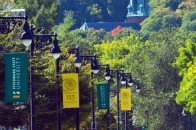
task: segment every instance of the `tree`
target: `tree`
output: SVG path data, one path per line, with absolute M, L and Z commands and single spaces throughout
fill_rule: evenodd
M 133 92 L 132 100 L 133 104 L 133 108 L 135 111 L 133 114 L 134 117 L 138 117 L 133 120 L 135 126 L 139 127 L 141 126 L 145 126 L 149 129 L 180 129 L 182 130 L 186 128 L 185 122 L 181 114 L 182 108 L 175 103 L 175 92 L 177 91 L 180 80 L 180 78 L 177 74 L 177 70 L 172 67 L 172 63 L 175 61 L 175 57 L 177 54 L 177 48 L 181 43 L 177 40 L 179 35 L 176 30 L 169 30 L 165 29 L 158 32 L 150 36 L 148 41 L 142 42 L 142 37 L 138 37 L 134 33 L 127 37 L 123 38 L 120 40 L 113 41 L 110 43 L 103 43 L 99 45 L 95 45 L 97 54 L 100 58 L 101 64 L 106 62 L 110 64 L 111 68 L 123 68 L 127 71 L 131 71 L 134 79 L 139 78 L 139 82 L 141 87 L 141 91 L 139 94 Z M 110 91 L 112 92 L 115 90 L 113 84 Z M 168 34 L 173 34 L 171 38 Z M 170 110 L 172 106 L 172 111 Z
M 46 31 L 47 32 L 51 31 L 52 27 L 54 26 L 58 16 L 58 12 L 60 5 L 60 0 L 44 0 L 40 1 L 36 0 L 28 0 L 24 1 L 20 0 L 16 0 L 14 1 L 15 5 L 15 8 L 22 8 L 26 9 L 27 14 L 30 19 L 31 19 L 31 23 L 35 25 L 37 27 L 35 28 L 40 28 L 44 27 Z
M 148 35 L 152 32 L 156 32 L 162 29 L 168 28 L 169 29 L 173 28 L 177 28 L 181 26 L 181 20 L 176 13 L 172 11 L 168 8 L 164 8 L 160 6 L 160 7 L 155 9 L 148 18 L 144 20 L 141 24 L 141 33 L 145 34 L 143 35 Z
M 183 1 L 181 0 L 151 0 L 149 1 L 150 5 L 150 6 L 153 10 L 158 7 L 161 6 L 165 8 L 169 8 L 174 11 L 178 8 L 178 5 Z
M 182 19 L 182 26 L 180 27 L 182 31 L 189 32 L 194 32 L 196 29 L 196 11 L 192 11 L 192 12 L 187 11 L 187 13 L 186 11 Z
M 67 7 L 65 7 L 67 11 L 73 11 L 74 13 L 74 17 L 72 18 L 76 19 L 76 22 L 74 28 L 78 28 L 85 22 L 83 21 L 92 22 L 116 22 L 123 21 L 126 19 L 127 11 L 127 7 L 129 3 L 129 0 L 121 1 L 123 0 L 113 0 L 110 2 L 111 1 L 99 0 L 91 0 L 83 2 L 84 1 L 70 0 L 66 0 L 65 5 Z
M 177 93 L 176 102 L 180 105 L 182 106 L 193 115 L 195 115 L 196 111 L 195 110 L 196 103 L 195 102 L 195 98 L 196 98 L 194 93 L 195 89 L 194 90 L 195 82 L 195 70 L 194 72 L 195 64 L 195 60 L 196 48 L 194 40 L 189 39 L 186 43 L 186 46 L 184 47 L 179 48 L 179 55 L 176 60 L 175 65 L 178 69 L 179 67 L 179 75 L 183 78 L 180 84 L 180 88 Z
M 185 0 L 187 1 L 182 1 L 178 6 L 179 9 L 192 11 L 195 10 L 196 4 L 194 0 Z

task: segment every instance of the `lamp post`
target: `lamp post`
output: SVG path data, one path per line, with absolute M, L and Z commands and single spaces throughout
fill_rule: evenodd
M 108 87 L 109 95 L 109 99 L 110 97 L 110 79 L 109 81 L 110 77 L 110 67 L 107 63 L 106 67 L 105 71 L 106 71 L 105 78 L 107 81 L 108 85 L 109 89 Z M 110 130 L 110 109 L 107 109 L 107 130 Z
M 60 104 L 61 100 L 60 96 L 61 98 L 60 93 L 61 91 L 58 80 L 59 78 L 58 73 L 59 75 L 60 66 L 59 64 L 61 60 L 67 60 L 70 56 L 71 54 L 75 54 L 77 53 L 79 48 L 78 47 L 69 49 L 68 52 L 69 55 L 67 56 L 69 57 L 61 56 L 59 58 L 58 54 L 61 53 L 60 48 L 58 50 L 58 46 L 57 47 L 53 46 L 55 47 L 51 50 L 51 52 L 53 56 L 56 60 L 56 79 L 57 87 L 56 92 L 57 102 L 56 100 L 57 104 L 57 130 L 61 130 L 61 124 L 60 111 L 61 107 Z M 76 108 L 76 126 L 79 130 L 79 112 Z M 79 70 L 77 66 L 75 69 L 76 74 L 77 73 L 79 73 Z M 79 63 L 77 64 L 76 62 L 76 65 L 81 64 Z M 59 44 L 55 44 L 57 45 Z
M 124 84 L 126 89 L 127 89 L 128 85 L 131 86 L 133 86 L 134 82 L 136 85 L 136 92 L 139 92 L 140 90 L 139 82 L 137 81 L 133 81 L 131 72 L 127 73 L 124 73 L 123 71 L 121 79 L 121 83 Z M 127 111 L 126 110 L 124 111 L 125 115 L 125 130 L 128 130 L 128 124 Z M 129 78 L 128 83 L 127 80 L 128 76 Z
M 60 69 L 59 65 L 60 59 L 60 55 L 61 51 L 58 45 L 58 43 L 57 38 L 56 40 L 55 38 L 56 42 L 54 42 L 54 46 L 51 51 L 51 52 L 53 56 L 56 60 L 56 85 L 57 83 L 56 92 L 56 99 L 57 115 L 57 130 L 61 130 L 61 122 L 60 113 L 61 105 L 60 107 L 61 97 L 60 99 L 61 95 L 60 97 L 61 90 L 59 84 L 59 69 L 60 71 L 59 67 Z
M 78 45 L 75 49 L 76 51 L 75 53 L 76 55 L 74 59 L 74 63 L 76 67 L 75 70 L 76 73 L 79 73 L 79 68 L 82 66 L 84 66 L 90 62 L 92 72 L 91 73 L 91 79 L 93 78 L 93 74 L 97 74 L 99 70 L 97 65 L 97 61 L 95 53 L 94 55 L 80 55 L 79 49 Z M 92 102 L 92 118 L 91 129 L 96 129 L 95 114 L 94 99 L 94 95 L 93 82 L 91 82 L 92 88 L 91 94 L 92 98 L 91 96 L 92 100 L 91 98 Z M 79 108 L 76 108 L 76 130 L 79 130 L 80 129 Z
M 110 76 L 107 77 L 106 74 L 107 76 L 110 72 L 109 73 L 110 69 L 109 64 L 101 65 L 100 63 L 98 66 L 99 69 L 104 69 L 105 67 L 105 73 L 106 71 L 105 76 L 105 78 L 108 84 L 108 93 L 109 91 L 108 95 L 109 95 L 108 97 L 110 98 L 110 81 L 109 82 Z M 108 108 L 107 111 L 107 130 L 110 130 L 110 108 Z M 94 96 L 93 99 L 94 101 Z M 110 104 L 109 105 L 110 107 Z
M 190 112 L 188 113 L 189 112 L 185 111 L 185 108 L 183 108 L 182 114 L 183 116 L 187 116 L 187 112 L 189 117 L 189 122 L 190 130 L 193 130 L 194 129 L 192 125 L 192 116 Z
M 121 80 L 121 83 L 124 84 L 126 83 L 127 79 L 125 78 L 125 74 L 129 74 L 129 78 L 128 85 L 131 86 L 132 86 L 134 82 L 136 85 L 136 91 L 138 92 L 140 91 L 140 87 L 138 81 L 133 81 L 132 78 L 131 73 L 124 73 L 124 70 L 118 70 L 120 69 L 113 70 L 112 71 L 108 65 L 106 68 L 106 70 L 105 79 L 109 81 L 110 78 L 114 75 L 116 75 L 116 90 L 117 106 L 117 111 L 116 118 L 117 126 L 117 130 L 120 130 L 120 113 L 119 98 L 119 80 Z M 126 129 L 127 127 L 127 118 L 125 123 Z M 126 114 L 125 117 L 127 117 L 127 112 L 124 113 Z M 112 76 L 111 73 L 111 72 L 113 72 Z M 121 77 L 121 78 L 118 77 L 122 76 Z
M 122 73 L 121 83 L 124 84 L 125 84 L 125 88 L 127 89 L 128 83 L 131 87 L 133 84 L 131 73 L 125 73 L 130 75 L 130 79 L 128 80 L 131 82 L 127 83 L 127 77 L 126 79 L 124 75 L 126 74 L 124 73 Z M 124 112 L 125 114 L 125 130 L 128 130 L 128 126 L 127 128 L 128 124 L 127 113 L 126 109 Z M 131 108 L 130 107 L 130 109 L 131 109 Z
M 37 49 L 41 50 L 45 44 L 46 43 L 49 41 L 51 41 L 52 37 L 54 37 L 53 45 L 54 45 L 53 51 L 56 52 L 54 56 L 55 57 L 59 57 L 60 55 L 61 54 L 56 51 L 60 50 L 59 46 L 58 45 L 57 35 L 56 33 L 52 34 L 34 34 L 32 25 L 30 29 L 28 23 L 25 22 L 24 28 L 23 28 L 25 32 L 22 34 L 21 39 L 21 40 L 25 46 L 29 46 L 30 44 L 30 57 L 32 58 L 34 55 L 34 50 Z M 35 115 L 35 89 L 33 85 L 34 81 L 34 77 L 33 70 L 30 63 L 30 96 L 30 102 L 31 120 L 31 130 L 36 130 Z
M 52 50 L 51 52 L 53 55 L 53 56 L 57 58 L 56 63 L 56 71 L 58 75 L 59 71 L 59 62 L 61 59 L 64 60 L 68 59 L 68 58 L 71 54 L 76 54 L 76 56 L 74 60 L 75 66 L 76 66 L 75 71 L 77 73 L 79 73 L 79 67 L 83 66 L 89 63 L 90 61 L 91 67 L 91 71 L 92 69 L 91 76 L 92 79 L 93 73 L 95 74 L 98 73 L 97 63 L 96 56 L 97 55 L 89 56 L 81 56 L 79 52 L 79 48 L 77 45 L 77 47 L 69 49 L 68 54 L 69 52 L 69 55 L 66 59 L 66 57 L 63 56 L 58 58 L 59 57 L 54 56 L 54 53 L 58 53 L 61 51 L 57 50 L 56 51 Z M 60 101 L 61 101 L 59 96 L 60 94 L 60 89 L 61 88 L 57 87 L 58 91 L 57 89 L 57 116 L 58 126 L 58 130 L 61 130 L 60 116 L 59 113 L 60 105 Z M 80 125 L 79 118 L 79 108 L 76 108 L 76 130 L 79 130 L 80 128 L 79 123 Z M 93 111 L 92 113 L 93 121 L 92 121 L 93 123 L 92 124 L 93 128 L 96 128 L 95 123 L 96 125 L 94 115 L 95 115 Z M 94 101 L 92 101 L 92 112 L 94 109 Z M 94 99 L 93 97 L 94 95 L 92 91 L 92 93 L 92 99 Z M 58 82 L 58 78 L 57 76 L 57 80 Z M 93 82 L 92 85 L 93 87 Z
M 109 66 L 106 68 L 106 71 L 105 78 L 109 80 L 114 74 L 116 77 L 116 99 L 117 111 L 116 116 L 117 130 L 120 130 L 120 112 L 119 97 L 119 80 L 120 78 L 119 77 L 124 70 L 115 69 L 113 70 L 110 69 Z M 111 76 L 111 72 L 113 72 L 113 73 Z

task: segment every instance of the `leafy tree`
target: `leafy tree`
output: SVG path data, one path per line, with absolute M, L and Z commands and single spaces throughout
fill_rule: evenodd
M 143 44 L 142 39 L 133 34 L 120 40 L 114 41 L 110 43 L 105 43 L 95 46 L 97 54 L 101 57 L 100 59 L 101 63 L 109 63 L 112 68 L 124 68 L 128 71 L 131 71 L 134 79 L 140 78 L 139 82 L 141 87 L 141 92 L 138 94 L 133 92 L 133 109 L 136 111 L 132 114 L 135 118 L 133 121 L 135 126 L 139 127 L 141 126 L 145 126 L 149 129 L 185 129 L 186 127 L 184 119 L 181 114 L 182 108 L 178 106 L 175 102 L 175 92 L 177 91 L 180 79 L 177 75 L 177 70 L 172 67 L 172 63 L 173 63 L 177 54 L 177 48 L 182 43 L 175 42 L 178 38 L 178 34 L 171 30 L 162 30 L 153 35 Z M 114 86 L 112 85 L 111 91 L 114 91 Z M 173 34 L 172 37 L 168 37 L 168 34 Z M 179 125 L 173 125 L 177 123 Z
M 196 29 L 196 18 L 195 14 L 196 16 L 196 11 L 191 12 L 187 11 L 184 15 L 183 19 L 182 20 L 182 26 L 181 27 L 182 31 L 189 32 L 194 32 Z
M 50 29 L 54 26 L 58 16 L 58 12 L 60 5 L 60 0 L 45 0 L 41 1 L 35 0 L 30 0 L 24 1 L 20 0 L 16 0 L 14 1 L 15 5 L 15 8 L 22 8 L 26 9 L 27 14 L 30 19 L 32 19 L 32 24 L 35 24 L 36 28 L 40 28 L 44 27 L 47 33 L 48 32 L 52 30 Z
M 12 103 L 8 103 L 6 104 L 0 105 L 1 110 L 0 113 L 0 118 L 1 118 L 0 122 L 1 126 L 5 126 L 6 128 L 10 127 L 14 128 L 15 127 L 22 126 L 26 123 L 28 122 L 28 116 L 27 112 L 26 114 L 27 110 L 20 109 L 21 106 L 19 104 L 17 105 L 18 104 L 13 105 Z
M 144 20 L 141 24 L 142 28 L 141 29 L 141 33 L 146 34 L 144 35 L 149 35 L 149 33 L 154 32 L 156 32 L 162 29 L 169 28 L 169 29 L 174 28 L 180 27 L 181 25 L 181 20 L 176 13 L 172 11 L 168 8 L 158 7 L 160 8 L 155 9 L 148 18 Z
M 194 0 L 185 0 L 187 1 L 183 1 L 179 4 L 178 8 L 184 10 L 192 11 L 195 10 L 196 4 Z
M 159 1 L 155 0 L 149 0 L 150 6 L 153 10 L 158 7 L 161 6 L 165 8 L 169 8 L 174 11 L 178 8 L 178 5 L 184 0 L 157 0 Z
M 191 112 L 191 114 L 195 115 L 195 105 L 194 98 L 195 100 L 194 91 L 195 91 L 194 87 L 195 83 L 194 85 L 195 78 L 194 73 L 195 73 L 194 69 L 195 63 L 195 56 L 196 50 L 195 43 L 193 40 L 189 39 L 186 43 L 186 46 L 184 47 L 179 48 L 179 55 L 176 60 L 175 64 L 179 69 L 179 75 L 183 77 L 183 78 L 180 84 L 180 88 L 178 92 L 177 93 L 176 101 L 179 105 L 184 106 L 187 111 Z
M 120 40 L 126 37 L 128 37 L 132 34 L 134 34 L 138 36 L 141 36 L 141 33 L 138 31 L 134 30 L 131 28 L 122 28 L 122 29 L 118 31 L 120 32 L 116 32 L 118 33 L 114 36 L 114 40 Z
M 126 19 L 127 11 L 127 7 L 129 3 L 129 0 L 121 1 L 123 0 L 114 0 L 110 1 L 100 0 L 91 0 L 83 2 L 84 1 L 70 0 L 66 0 L 65 5 L 66 10 L 70 11 L 74 11 L 74 19 L 76 19 L 76 22 L 74 28 L 78 28 L 82 25 L 85 20 L 88 22 L 110 22 L 123 21 Z

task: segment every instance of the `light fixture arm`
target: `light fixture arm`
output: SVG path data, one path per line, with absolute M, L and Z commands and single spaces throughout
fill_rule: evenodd
M 15 29 L 16 26 L 20 26 L 18 27 L 22 26 L 23 21 L 21 20 L 25 20 L 25 24 L 27 22 L 28 18 L 27 14 L 25 17 L 8 17 L 10 16 L 6 17 L 0 17 L 1 21 L 0 24 L 1 22 L 0 27 L 0 33 L 3 34 L 7 34 L 11 32 Z

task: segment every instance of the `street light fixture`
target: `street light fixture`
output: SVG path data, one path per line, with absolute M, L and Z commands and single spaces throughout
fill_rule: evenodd
M 109 91 L 108 95 L 109 95 L 108 97 L 110 98 L 110 81 L 109 82 L 110 76 L 110 69 L 109 64 L 103 65 L 99 64 L 97 68 L 102 69 L 106 68 L 105 69 L 105 79 L 107 80 L 108 86 L 108 93 Z M 107 130 L 110 130 L 110 108 L 108 108 L 107 111 Z M 94 98 L 93 99 L 94 101 Z M 110 107 L 110 104 L 109 105 Z
M 99 72 L 99 68 L 97 62 L 96 56 L 95 54 L 93 55 L 80 55 L 79 48 L 77 45 L 76 50 L 76 57 L 74 59 L 74 63 L 76 67 L 76 73 L 79 73 L 79 67 L 84 66 L 90 62 L 91 68 L 91 82 L 92 80 L 93 78 L 93 74 L 97 74 Z M 92 95 L 91 93 L 92 98 L 91 96 L 92 104 L 92 122 L 91 129 L 96 129 L 95 115 L 94 110 L 95 109 L 94 104 L 94 95 L 93 82 L 92 82 L 91 83 L 92 91 L 91 90 Z M 79 123 L 80 125 L 79 116 L 79 108 L 77 108 L 76 111 L 76 130 L 79 130 Z
M 140 91 L 140 87 L 138 81 L 133 81 L 131 73 L 124 73 L 124 70 L 120 70 L 118 69 L 114 70 L 110 70 L 110 68 L 108 65 L 106 68 L 105 79 L 109 81 L 109 80 L 112 76 L 111 73 L 112 71 L 115 76 L 116 74 L 116 89 L 117 105 L 117 114 L 116 118 L 118 119 L 116 119 L 117 123 L 117 130 L 120 130 L 120 113 L 119 98 L 119 76 L 121 76 L 120 80 L 122 84 L 125 84 L 127 88 L 127 84 L 130 86 L 132 86 L 134 82 L 136 85 L 136 91 L 138 92 Z M 129 74 L 129 78 L 128 83 L 127 82 L 127 78 L 126 80 L 125 74 Z M 126 113 L 125 111 L 125 118 L 127 114 Z M 127 126 L 126 124 L 125 126 Z
M 30 46 L 30 57 L 33 57 L 34 55 L 34 50 L 37 49 L 42 50 L 43 46 L 47 44 L 45 43 L 51 42 L 52 38 L 53 37 L 54 37 L 54 41 L 53 42 L 54 48 L 52 49 L 55 53 L 54 57 L 56 57 L 60 56 L 60 49 L 58 45 L 57 35 L 56 33 L 52 34 L 34 34 L 33 30 L 34 30 L 32 26 L 29 29 L 28 23 L 25 22 L 25 24 L 24 28 L 23 28 L 25 32 L 22 34 L 21 39 L 21 40 L 25 46 L 31 45 Z M 30 95 L 31 95 L 30 99 L 30 103 L 31 119 L 31 130 L 36 130 L 35 119 L 35 89 L 33 85 L 34 79 L 33 70 L 30 63 Z
M 126 79 L 124 75 L 124 73 L 121 74 L 121 79 L 120 80 L 122 84 L 126 84 L 127 83 Z
M 117 126 L 117 130 L 120 130 L 120 112 L 119 97 L 119 80 L 120 78 L 119 77 L 120 75 L 122 80 L 123 76 L 122 78 L 121 73 L 122 72 L 125 70 L 114 69 L 116 70 L 111 70 L 109 66 L 107 66 L 106 69 L 105 79 L 109 81 L 114 74 L 116 77 L 116 96 L 117 102 L 116 100 L 117 109 L 116 118 Z M 111 72 L 113 72 L 112 76 L 111 73 Z M 109 130 L 109 128 L 107 129 Z
M 21 40 L 23 44 L 27 47 L 28 46 L 32 43 L 33 36 L 30 30 L 30 29 L 29 25 L 27 21 L 25 21 L 23 28 L 24 32 L 23 33 L 21 36 Z
M 58 74 L 59 76 L 60 64 L 59 66 L 60 60 L 67 60 L 70 56 L 72 54 L 76 54 L 75 61 L 75 65 L 78 67 L 80 67 L 82 63 L 80 62 L 82 62 L 82 58 L 80 58 L 79 51 L 79 50 L 78 46 L 74 48 L 69 49 L 68 52 L 69 55 L 67 57 L 63 56 L 61 56 L 59 55 L 61 51 L 60 52 L 60 47 L 59 49 L 57 42 L 59 41 L 55 42 L 54 48 L 51 51 L 51 52 L 53 56 L 56 60 L 56 79 L 57 87 L 56 91 L 57 103 L 57 130 L 61 130 L 61 123 L 60 112 L 61 108 L 60 104 L 61 100 L 61 96 L 60 95 L 61 91 L 58 80 L 59 78 Z M 76 126 L 79 130 L 79 126 L 78 124 L 79 120 L 79 116 L 78 112 L 76 112 Z M 77 69 L 76 71 L 78 71 Z
M 136 83 L 136 92 L 140 92 L 141 88 L 139 84 L 139 80 L 137 80 Z
M 80 55 L 79 48 L 77 45 L 76 50 L 76 55 L 74 59 L 74 63 L 77 68 L 82 67 L 80 66 L 84 66 L 90 62 L 91 66 L 91 71 L 95 74 L 97 74 L 99 71 L 98 62 L 97 64 L 96 54 L 90 56 L 88 55 L 82 55 L 84 56 Z
M 131 72 L 127 73 L 124 73 L 124 72 L 120 75 L 122 76 L 121 79 L 121 83 L 125 85 L 125 89 L 126 88 L 129 86 L 127 85 L 132 86 L 134 85 L 132 84 L 136 84 L 136 92 L 140 92 L 140 87 L 138 79 L 135 81 L 133 81 Z M 128 123 L 127 112 L 125 109 L 125 130 L 128 130 Z M 126 79 L 129 77 L 129 80 Z
M 193 130 L 194 129 L 192 123 L 192 116 L 190 112 L 189 113 L 186 111 L 184 107 L 183 106 L 182 114 L 183 116 L 187 116 L 187 113 L 189 117 L 189 122 L 190 130 Z
M 64 56 L 57 58 L 56 63 L 56 74 L 60 73 L 59 72 L 59 62 L 61 59 L 64 60 L 68 59 L 68 58 L 71 54 L 75 54 L 74 63 L 76 67 L 75 69 L 76 73 L 79 73 L 79 67 L 84 66 L 90 62 L 91 66 L 91 75 L 92 77 L 94 72 L 94 74 L 98 73 L 99 67 L 98 69 L 96 55 L 90 56 L 81 56 L 79 51 L 79 47 L 77 46 L 74 48 L 72 48 L 68 50 L 69 55 L 68 56 L 67 58 L 63 57 Z M 59 110 L 60 108 L 60 101 L 61 101 L 59 96 L 60 94 L 60 89 L 58 85 L 57 90 L 58 88 L 57 93 L 57 112 L 58 130 L 61 130 L 60 125 L 61 125 L 60 120 Z M 76 130 L 79 130 L 80 128 L 79 123 L 80 125 L 79 118 L 79 108 L 76 108 Z M 54 53 L 59 53 L 59 49 L 57 48 L 56 50 L 58 51 L 53 51 L 56 49 L 52 49 L 51 52 L 53 55 L 54 57 Z M 94 94 L 91 95 L 94 96 Z M 95 122 L 94 119 L 93 122 Z M 93 126 L 97 127 L 94 125 L 93 125 Z M 92 108 L 94 109 L 93 106 Z M 96 123 L 91 123 L 94 124 Z M 58 82 L 57 84 L 59 84 Z M 58 77 L 57 78 L 58 80 Z

